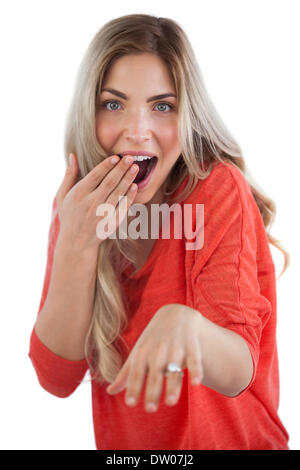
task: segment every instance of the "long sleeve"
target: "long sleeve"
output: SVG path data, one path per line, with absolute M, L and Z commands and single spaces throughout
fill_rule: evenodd
M 257 239 L 262 237 L 267 247 L 267 240 L 262 220 L 248 184 L 246 180 L 238 169 L 219 166 L 212 178 L 208 180 L 204 187 L 204 192 L 200 201 L 204 203 L 205 216 L 204 231 L 204 243 L 203 248 L 195 252 L 194 264 L 192 272 L 194 307 L 210 320 L 218 325 L 236 332 L 246 341 L 252 357 L 253 365 L 253 375 L 250 383 L 243 393 L 252 385 L 255 379 L 260 353 L 260 343 L 262 332 L 272 313 L 272 306 L 270 300 L 262 295 L 258 277 L 257 252 Z M 269 253 L 267 248 L 265 255 Z M 270 268 L 270 258 L 268 262 Z
M 48 392 L 59 397 L 66 397 L 73 393 L 83 379 L 88 367 L 86 359 L 78 361 L 68 360 L 57 355 L 45 346 L 38 337 L 34 326 L 30 338 L 30 343 L 29 356 L 35 369 L 39 383 Z M 51 276 L 54 252 L 59 230 L 59 221 L 56 198 L 54 198 L 52 206 L 52 215 L 48 238 L 48 248 L 46 269 L 43 286 L 41 299 L 38 311 L 38 315 L 42 309 L 47 297 Z

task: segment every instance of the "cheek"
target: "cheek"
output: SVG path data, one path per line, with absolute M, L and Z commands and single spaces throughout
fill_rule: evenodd
M 168 123 L 164 124 L 166 125 L 161 125 L 159 129 L 159 135 L 161 146 L 166 149 L 171 146 L 173 147 L 173 146 L 178 144 L 178 130 L 177 125 Z
M 108 122 L 102 119 L 98 119 L 97 121 L 96 119 L 96 136 L 98 141 L 104 148 L 107 147 L 111 148 L 110 147 L 113 142 L 114 141 L 117 134 L 116 129 L 116 127 Z

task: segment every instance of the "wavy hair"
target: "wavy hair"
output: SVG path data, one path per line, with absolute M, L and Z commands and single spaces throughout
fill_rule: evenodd
M 245 162 L 240 148 L 222 121 L 209 97 L 191 45 L 184 31 L 179 24 L 170 19 L 143 14 L 131 14 L 114 19 L 105 24 L 96 34 L 89 45 L 78 70 L 75 86 L 66 121 L 64 149 L 66 166 L 70 152 L 76 153 L 79 166 L 79 180 L 87 175 L 91 170 L 108 156 L 97 140 L 96 133 L 96 115 L 100 92 L 105 75 L 116 60 L 124 55 L 150 53 L 155 54 L 162 59 L 167 66 L 173 79 L 178 99 L 178 135 L 182 151 L 162 187 L 165 201 L 169 201 L 172 194 L 188 175 L 188 180 L 183 192 L 171 201 L 183 201 L 194 189 L 199 179 L 206 179 L 211 172 L 214 162 L 228 162 L 236 166 L 244 175 L 248 182 L 262 217 L 266 229 L 274 222 L 276 210 L 275 203 L 258 189 L 254 181 L 250 182 Z M 120 334 L 128 327 L 127 303 L 121 286 L 120 277 L 130 262 L 136 267 L 136 241 L 129 238 L 107 239 L 99 245 L 94 307 L 92 319 L 85 343 L 85 351 L 89 364 L 92 377 L 100 383 L 112 382 L 123 364 L 123 354 L 128 348 Z M 289 253 L 282 248 L 278 240 L 267 232 L 268 241 L 284 254 L 284 267 L 280 277 L 289 265 Z

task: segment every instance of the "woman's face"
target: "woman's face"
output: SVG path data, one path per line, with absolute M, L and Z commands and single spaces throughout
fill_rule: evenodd
M 101 93 L 96 116 L 96 133 L 98 141 L 105 151 L 110 155 L 126 152 L 128 150 L 140 151 L 142 150 L 152 152 L 158 159 L 157 163 L 151 178 L 146 186 L 138 189 L 134 202 L 145 204 L 151 201 L 158 203 L 162 201 L 160 189 L 181 153 L 181 148 L 178 141 L 178 105 L 176 95 L 148 101 L 150 97 L 169 93 L 176 94 L 172 79 L 166 66 L 160 58 L 152 54 L 146 53 L 139 55 L 127 55 L 116 60 L 108 72 L 102 85 Z M 127 99 L 122 98 L 110 91 L 104 91 L 109 88 L 126 95 Z

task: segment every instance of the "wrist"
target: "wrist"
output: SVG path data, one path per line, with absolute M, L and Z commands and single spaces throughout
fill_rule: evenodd
M 55 251 L 59 251 L 62 254 L 67 257 L 71 257 L 75 259 L 79 259 L 82 261 L 87 260 L 89 261 L 96 260 L 98 256 L 99 245 L 92 245 L 88 247 L 84 246 L 84 247 L 76 243 L 63 233 L 63 232 L 59 232 L 57 240 L 56 245 Z
M 54 263 L 56 262 L 63 263 L 64 266 L 72 267 L 72 269 L 76 269 L 77 267 L 82 271 L 86 266 L 88 270 L 93 270 L 97 267 L 98 253 L 98 248 L 93 247 L 89 248 L 80 248 L 75 245 L 69 240 L 65 237 L 59 234 L 55 248 L 54 257 Z

